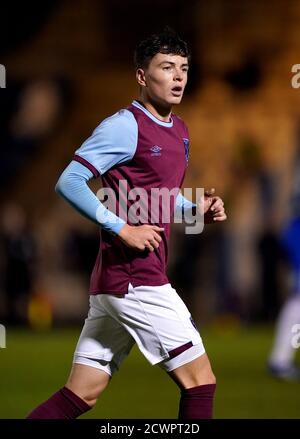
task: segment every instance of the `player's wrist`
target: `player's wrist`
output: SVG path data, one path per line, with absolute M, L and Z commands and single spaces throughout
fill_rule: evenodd
M 120 239 L 125 240 L 128 236 L 128 234 L 130 230 L 131 226 L 129 226 L 126 222 L 119 231 L 117 235 Z

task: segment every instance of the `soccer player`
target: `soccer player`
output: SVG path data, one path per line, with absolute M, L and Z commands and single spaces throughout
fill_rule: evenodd
M 297 334 L 293 332 L 295 328 L 299 331 L 296 326 L 300 324 L 300 213 L 298 207 L 298 211 L 288 222 L 284 228 L 281 237 L 281 244 L 292 274 L 292 293 L 285 303 L 280 313 L 278 318 L 274 342 L 269 358 L 268 367 L 270 374 L 277 378 L 288 381 L 300 381 L 300 369 L 294 363 L 296 348 L 292 342 L 293 337 L 297 338 Z M 299 207 L 300 198 L 296 200 Z
M 169 209 L 172 219 L 175 208 L 183 211 L 197 207 L 204 213 L 205 222 L 225 221 L 226 217 L 223 201 L 211 191 L 207 192 L 200 206 L 196 206 L 183 197 L 178 189 L 182 186 L 188 159 L 188 132 L 184 122 L 171 111 L 172 105 L 180 104 L 187 81 L 190 54 L 186 43 L 175 33 L 167 28 L 161 33 L 153 35 L 139 43 L 135 52 L 136 77 L 140 91 L 138 100 L 134 100 L 131 105 L 104 120 L 76 152 L 74 159 L 65 170 L 58 181 L 56 190 L 81 213 L 101 226 L 100 250 L 92 273 L 90 287 L 90 309 L 75 351 L 72 370 L 65 386 L 34 410 L 28 418 L 76 418 L 94 406 L 98 398 L 135 343 L 151 364 L 159 364 L 180 387 L 179 419 L 212 418 L 216 381 L 199 333 L 187 308 L 166 277 L 166 269 L 170 222 L 152 221 L 146 208 L 147 223 L 134 223 L 134 215 L 126 217 L 123 211 L 132 206 L 132 201 L 125 198 L 120 186 L 120 180 L 131 189 L 141 188 L 147 196 L 142 203 L 150 206 L 152 188 L 166 188 L 170 191 L 176 188 L 176 202 L 161 200 L 158 209 L 160 214 Z M 116 213 L 106 208 L 87 186 L 87 181 L 100 175 L 102 179 L 103 186 L 110 189 L 116 197 Z

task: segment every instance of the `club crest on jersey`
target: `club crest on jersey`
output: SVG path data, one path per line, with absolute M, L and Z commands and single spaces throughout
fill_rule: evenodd
M 183 138 L 183 141 L 185 149 L 185 154 L 186 162 L 188 162 L 189 158 L 189 139 L 185 138 Z
M 162 148 L 157 145 L 155 145 L 150 148 L 151 154 L 151 156 L 161 156 L 161 152 Z

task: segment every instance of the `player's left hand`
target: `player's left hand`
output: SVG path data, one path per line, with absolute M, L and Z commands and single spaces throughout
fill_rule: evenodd
M 224 221 L 228 218 L 225 212 L 224 203 L 220 197 L 214 195 L 216 189 L 213 188 L 209 190 L 205 190 L 204 196 L 200 201 L 198 206 L 200 211 L 200 213 L 204 214 L 204 224 L 208 224 L 220 221 Z

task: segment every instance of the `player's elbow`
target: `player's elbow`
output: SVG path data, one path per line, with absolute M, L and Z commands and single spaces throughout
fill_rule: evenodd
M 67 199 L 71 198 L 71 195 L 74 190 L 74 183 L 71 175 L 68 174 L 64 172 L 60 177 L 57 182 L 55 186 L 55 192 L 64 198 Z
M 61 175 L 58 180 L 55 186 L 55 192 L 65 198 L 69 198 L 67 197 L 72 194 L 77 187 L 77 183 L 78 177 L 72 175 L 72 173 L 68 172 L 65 170 Z
M 64 194 L 64 187 L 65 185 L 64 180 L 62 175 L 57 182 L 55 186 L 55 192 L 60 195 L 63 196 Z

